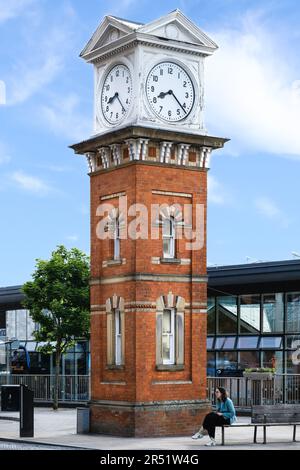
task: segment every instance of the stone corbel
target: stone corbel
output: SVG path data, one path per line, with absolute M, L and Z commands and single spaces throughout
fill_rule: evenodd
M 119 144 L 114 144 L 110 146 L 111 150 L 112 157 L 114 165 L 116 166 L 121 164 L 121 145 Z
M 171 142 L 161 142 L 160 147 L 160 162 L 163 163 L 170 163 L 171 150 L 173 143 Z
M 140 139 L 141 143 L 141 159 L 145 161 L 148 154 L 148 147 L 149 139 Z
M 180 165 L 186 165 L 188 155 L 188 151 L 190 147 L 190 145 L 188 144 L 178 144 L 177 155 L 177 164 Z
M 201 147 L 200 151 L 200 155 L 199 166 L 202 168 L 206 168 L 208 169 L 210 164 L 210 160 L 212 149 L 209 147 Z
M 140 158 L 141 148 L 141 139 L 130 139 L 126 141 L 127 146 L 128 145 L 130 161 L 137 160 L 141 159 Z
M 87 163 L 88 161 L 89 172 L 93 172 L 96 171 L 96 156 L 95 152 L 89 152 L 84 155 L 86 155 Z
M 99 152 L 101 159 L 103 168 L 106 169 L 110 167 L 110 148 L 108 147 L 101 147 L 99 148 Z

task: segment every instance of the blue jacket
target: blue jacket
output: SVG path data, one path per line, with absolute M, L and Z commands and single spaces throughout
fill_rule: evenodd
M 236 421 L 236 414 L 234 406 L 232 400 L 229 398 L 228 398 L 224 401 L 226 402 L 221 401 L 217 401 L 217 412 L 218 412 L 222 413 L 225 418 L 230 419 L 230 424 L 231 424 Z

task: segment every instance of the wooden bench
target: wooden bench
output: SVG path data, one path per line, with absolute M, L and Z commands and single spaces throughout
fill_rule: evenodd
M 266 427 L 283 426 L 293 426 L 293 442 L 296 442 L 296 431 L 297 425 L 300 425 L 300 405 L 288 404 L 279 404 L 277 405 L 262 405 L 252 406 L 251 423 L 247 423 L 243 424 L 235 423 L 231 425 L 225 425 L 221 426 L 222 432 L 222 445 L 225 445 L 225 428 L 248 427 L 254 427 L 253 443 L 257 443 L 257 428 L 262 427 L 263 429 L 263 444 L 267 444 Z

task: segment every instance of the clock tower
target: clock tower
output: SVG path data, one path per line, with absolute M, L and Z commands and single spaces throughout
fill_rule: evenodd
M 91 432 L 128 436 L 191 435 L 211 406 L 206 397 L 206 293 L 207 287 L 206 264 L 206 231 L 207 173 L 212 151 L 223 147 L 227 139 L 208 135 L 204 125 L 204 60 L 216 50 L 216 44 L 179 11 L 175 11 L 146 25 L 110 16 L 105 17 L 80 56 L 94 66 L 94 132 L 89 139 L 72 146 L 76 154 L 87 156 L 91 188 L 91 393 L 90 412 Z

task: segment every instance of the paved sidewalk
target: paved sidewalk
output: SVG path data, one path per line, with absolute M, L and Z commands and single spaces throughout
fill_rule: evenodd
M 8 418 L 19 418 L 19 413 L 0 412 L 0 439 L 14 440 L 22 442 L 39 443 L 102 450 L 189 450 L 193 451 L 204 450 L 210 451 L 211 448 L 204 446 L 208 441 L 207 437 L 200 440 L 193 440 L 189 437 L 138 438 L 124 438 L 92 434 L 76 434 L 76 409 L 61 409 L 54 411 L 49 408 L 35 408 L 35 438 L 19 439 L 19 423 Z M 268 428 L 267 433 L 268 444 L 253 444 L 253 428 L 242 428 L 238 427 L 234 430 L 234 426 L 225 430 L 225 446 L 218 445 L 212 449 L 218 450 L 241 450 L 245 449 L 254 450 L 280 449 L 291 450 L 300 450 L 300 428 L 298 432 L 299 442 L 292 443 L 293 426 Z M 237 422 L 242 423 L 251 422 L 249 417 L 239 417 Z M 217 428 L 216 438 L 217 443 L 221 444 L 221 430 Z M 258 432 L 258 440 L 262 443 L 262 428 Z

